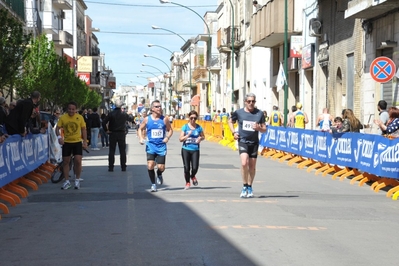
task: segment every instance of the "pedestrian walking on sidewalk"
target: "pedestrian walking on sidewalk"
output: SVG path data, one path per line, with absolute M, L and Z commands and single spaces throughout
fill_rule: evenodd
M 120 165 L 122 171 L 126 171 L 126 160 L 126 123 L 129 119 L 128 113 L 122 112 L 121 108 L 123 104 L 121 100 L 115 100 L 115 109 L 106 116 L 102 123 L 103 128 L 109 135 L 109 143 L 108 166 L 108 171 L 112 173 L 114 169 L 115 157 L 116 145 L 118 144 L 119 151 L 120 155 Z
M 254 93 L 248 93 L 245 97 L 245 107 L 235 111 L 229 120 L 229 128 L 234 135 L 234 139 L 238 141 L 238 147 L 241 163 L 241 171 L 243 183 L 243 187 L 240 195 L 241 199 L 246 197 L 250 198 L 254 197 L 252 186 L 255 176 L 259 142 L 259 132 L 264 133 L 266 130 L 265 118 L 263 112 L 255 107 L 256 97 Z M 238 131 L 235 132 L 234 125 L 238 121 Z
M 198 183 L 196 176 L 199 167 L 200 149 L 200 142 L 205 139 L 203 128 L 199 124 L 195 123 L 198 118 L 198 113 L 193 109 L 189 114 L 189 122 L 182 127 L 181 133 L 179 138 L 180 142 L 183 142 L 181 153 L 184 167 L 184 173 L 186 184 L 184 189 L 190 189 L 190 178 L 193 185 L 197 187 Z
M 80 189 L 80 179 L 82 168 L 82 155 L 83 149 L 87 149 L 87 135 L 86 124 L 83 116 L 77 113 L 77 104 L 74 102 L 69 102 L 67 108 L 67 112 L 61 116 L 57 124 L 55 132 L 58 138 L 59 144 L 62 145 L 63 169 L 63 174 L 66 180 L 61 188 L 65 190 L 70 188 L 71 186 L 69 179 L 70 164 L 71 156 L 72 154 L 74 157 L 75 187 L 75 189 Z M 63 128 L 64 138 L 62 138 L 60 129 Z
M 170 124 L 168 117 L 163 116 L 163 112 L 161 106 L 160 100 L 156 100 L 151 103 L 151 115 L 148 116 L 140 123 L 140 127 L 138 131 L 140 144 L 146 144 L 147 163 L 147 167 L 151 184 L 151 192 L 157 192 L 157 184 L 159 185 L 163 184 L 163 178 L 162 174 L 165 170 L 165 166 L 167 150 L 167 143 L 173 134 L 173 130 Z M 155 167 L 155 161 L 157 164 L 157 180 L 156 182 Z M 145 139 L 144 132 L 146 132 L 147 138 L 147 142 Z

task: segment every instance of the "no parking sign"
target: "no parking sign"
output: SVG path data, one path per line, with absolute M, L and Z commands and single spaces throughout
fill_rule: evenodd
M 391 80 L 394 76 L 396 71 L 396 67 L 394 63 L 390 58 L 386 57 L 379 57 L 375 59 L 374 59 L 370 66 L 370 73 L 372 78 L 376 81 L 381 83 L 385 83 Z

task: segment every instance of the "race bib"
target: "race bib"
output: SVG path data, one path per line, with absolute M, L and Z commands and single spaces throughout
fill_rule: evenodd
M 186 144 L 195 143 L 196 143 L 196 138 L 191 137 L 187 138 L 186 143 Z
M 151 138 L 163 138 L 163 130 L 161 129 L 152 129 L 151 132 Z
M 251 132 L 255 131 L 252 126 L 256 123 L 252 121 L 248 121 L 244 120 L 243 122 L 242 129 L 245 131 L 253 131 Z

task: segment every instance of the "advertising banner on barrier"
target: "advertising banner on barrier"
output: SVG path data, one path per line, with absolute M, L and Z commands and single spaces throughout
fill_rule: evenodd
M 260 141 L 261 146 L 275 149 L 295 154 L 307 158 L 311 158 L 317 161 L 333 165 L 344 166 L 358 169 L 365 172 L 379 176 L 399 179 L 399 139 L 391 140 L 379 135 L 364 134 L 358 133 L 349 133 L 331 134 L 327 132 L 320 132 L 320 131 L 268 126 L 267 132 L 262 135 Z
M 12 135 L 8 137 L 4 143 L 0 144 L 0 188 L 7 184 L 32 171 L 48 160 L 48 134 L 38 134 L 34 135 L 30 134 L 25 137 L 21 137 L 20 135 Z

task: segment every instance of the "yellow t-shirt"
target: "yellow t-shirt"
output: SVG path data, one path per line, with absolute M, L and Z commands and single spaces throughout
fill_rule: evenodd
M 74 143 L 82 141 L 81 133 L 81 129 L 86 127 L 86 125 L 83 117 L 79 114 L 74 114 L 73 116 L 69 116 L 69 114 L 65 113 L 67 114 L 62 115 L 59 120 L 57 124 L 58 128 L 63 128 L 64 134 L 64 142 L 70 143 Z
M 270 115 L 271 119 L 270 123 L 271 125 L 272 126 L 281 126 L 281 119 L 280 112 L 278 111 L 272 111 L 271 116 Z
M 304 129 L 305 127 L 305 116 L 303 112 L 299 110 L 300 111 L 297 111 L 294 117 L 294 127 L 296 128 L 300 128 Z

